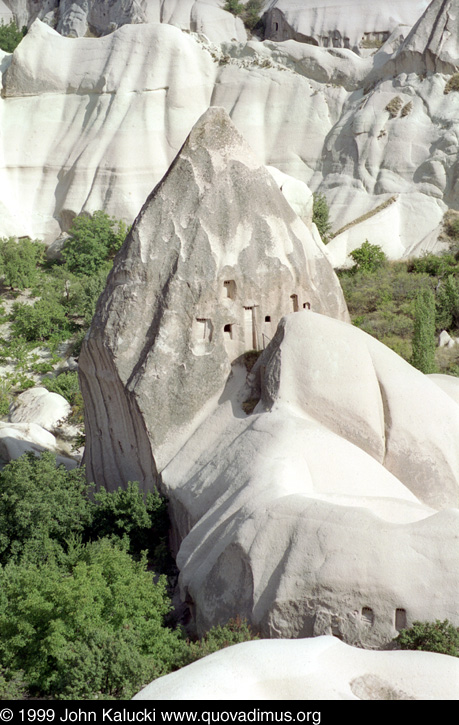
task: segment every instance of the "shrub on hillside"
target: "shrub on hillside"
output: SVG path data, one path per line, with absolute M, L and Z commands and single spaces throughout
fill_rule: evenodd
M 246 620 L 237 616 L 229 620 L 227 624 L 222 626 L 220 625 L 215 626 L 204 635 L 201 640 L 194 642 L 190 642 L 186 655 L 186 665 L 211 654 L 224 648 L 247 641 L 258 640 L 260 636 L 253 631 L 251 627 Z
M 354 263 L 353 270 L 374 273 L 387 262 L 387 257 L 380 246 L 371 244 L 366 240 L 359 248 L 352 251 L 349 256 L 353 259 Z
M 47 697 L 70 699 L 94 699 L 112 697 L 128 699 L 145 683 L 170 671 L 185 649 L 181 634 L 164 626 L 164 620 L 172 608 L 166 593 L 165 577 L 161 577 L 155 583 L 154 574 L 147 570 L 146 559 L 136 563 L 118 543 L 103 539 L 74 549 L 69 555 L 66 565 L 59 568 L 52 559 L 36 564 L 24 563 L 10 564 L 0 569 L 0 664 L 14 672 L 22 669 L 31 694 Z
M 330 241 L 331 224 L 329 220 L 329 207 L 325 195 L 321 193 L 314 193 L 313 198 L 313 215 L 312 220 L 316 225 L 323 242 L 326 244 Z
M 45 246 L 37 242 L 33 242 L 27 238 L 16 240 L 11 237 L 0 239 L 0 276 L 2 276 L 4 285 L 21 290 L 31 287 L 37 283 L 39 278 L 39 270 L 38 265 L 44 260 Z
M 436 372 L 435 355 L 436 344 L 435 331 L 435 301 L 433 293 L 429 288 L 421 289 L 415 301 L 411 364 L 423 373 L 428 374 Z
M 434 622 L 427 622 L 415 621 L 412 627 L 401 631 L 396 640 L 401 649 L 406 650 L 417 650 L 433 652 L 459 657 L 459 628 L 454 626 L 447 620 L 442 621 L 437 620 Z
M 0 49 L 11 54 L 19 44 L 27 32 L 27 28 L 24 26 L 21 31 L 12 19 L 7 25 L 2 21 L 0 28 Z
M 99 272 L 116 253 L 121 247 L 128 231 L 126 226 L 123 222 L 110 217 L 104 212 L 96 211 L 91 217 L 83 215 L 74 219 L 69 233 L 70 237 L 62 251 L 62 256 L 68 269 L 74 274 L 91 276 Z

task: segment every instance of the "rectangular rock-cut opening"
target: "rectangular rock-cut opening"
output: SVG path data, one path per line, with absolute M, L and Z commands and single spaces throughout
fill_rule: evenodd
M 293 293 L 290 297 L 292 301 L 293 308 L 293 312 L 297 312 L 299 309 L 298 295 L 294 294 Z
M 204 318 L 196 318 L 197 327 L 196 328 L 196 340 L 203 342 L 211 342 L 212 336 L 212 327 L 210 319 Z
M 403 629 L 407 628 L 407 614 L 405 609 L 401 608 L 397 608 L 395 611 L 395 630 L 400 631 Z
M 224 291 L 226 298 L 234 300 L 236 296 L 236 284 L 234 280 L 225 280 L 223 284 L 224 287 Z
M 310 302 L 306 302 L 304 303 L 303 304 L 303 309 L 310 310 L 311 308 L 311 304 Z
M 244 307 L 244 342 L 246 350 L 254 349 L 254 350 L 258 349 L 257 337 L 255 321 L 255 309 L 254 305 L 249 307 Z
M 224 327 L 224 335 L 225 339 L 229 339 L 231 340 L 233 339 L 232 326 L 233 328 L 232 324 L 225 324 Z
M 374 621 L 374 613 L 371 607 L 364 606 L 361 613 L 362 619 L 366 624 L 373 625 Z

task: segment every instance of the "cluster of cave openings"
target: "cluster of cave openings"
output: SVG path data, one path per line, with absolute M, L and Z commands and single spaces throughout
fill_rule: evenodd
M 224 296 L 228 299 L 234 300 L 236 297 L 236 284 L 234 280 L 225 280 L 223 284 L 224 290 Z

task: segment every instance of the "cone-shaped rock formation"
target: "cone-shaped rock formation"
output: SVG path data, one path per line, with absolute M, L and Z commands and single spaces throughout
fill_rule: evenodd
M 271 176 L 259 162 L 222 108 L 211 108 L 199 119 L 165 177 L 152 192 L 140 213 L 110 275 L 80 357 L 81 384 L 86 406 L 87 446 L 86 461 L 89 478 L 112 489 L 132 478 L 149 488 L 157 474 L 186 441 L 205 409 L 220 396 L 230 371 L 230 362 L 247 350 L 264 347 L 274 333 L 279 319 L 286 313 L 305 308 L 347 320 L 347 310 L 338 281 L 322 249 L 286 201 Z

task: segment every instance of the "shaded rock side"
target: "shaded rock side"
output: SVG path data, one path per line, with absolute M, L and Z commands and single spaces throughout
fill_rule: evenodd
M 85 402 L 88 440 L 86 455 L 89 476 L 110 489 L 126 481 L 115 462 L 120 446 L 125 456 L 134 443 L 132 431 L 150 441 L 153 458 L 160 471 L 186 440 L 201 414 L 220 395 L 230 371 L 230 362 L 249 349 L 261 349 L 269 342 L 282 315 L 305 307 L 346 320 L 348 316 L 341 288 L 320 244 L 290 207 L 269 173 L 258 161 L 223 109 L 211 108 L 200 118 L 166 175 L 147 200 L 114 264 L 80 357 L 80 375 Z M 142 463 L 132 475 L 144 482 L 149 470 Z M 129 466 L 135 469 L 138 462 L 130 460 Z

